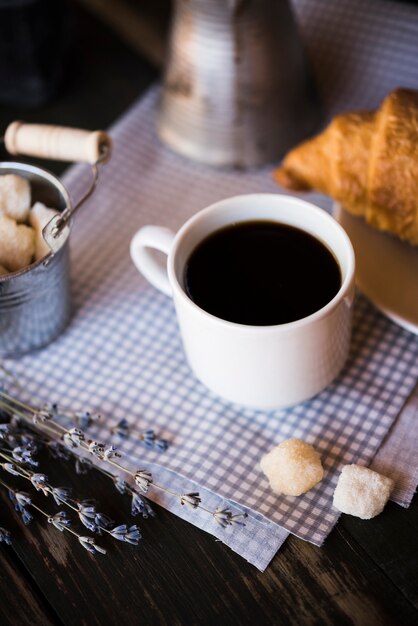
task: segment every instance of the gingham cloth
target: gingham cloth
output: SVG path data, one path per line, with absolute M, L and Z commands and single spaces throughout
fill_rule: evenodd
M 185 160 L 160 146 L 153 129 L 157 94 L 155 88 L 115 125 L 112 131 L 115 146 L 113 159 L 103 172 L 97 191 L 82 211 L 72 232 L 72 262 L 75 311 L 71 326 L 54 344 L 37 354 L 9 363 L 34 395 L 79 409 L 87 407 L 100 410 L 106 417 L 96 436 L 108 440 L 107 426 L 124 417 L 140 428 L 153 427 L 173 443 L 162 456 L 130 439 L 121 447 L 133 469 L 145 464 L 152 469 L 155 483 L 168 484 L 179 492 L 199 491 L 210 509 L 224 504 L 223 499 L 237 503 L 237 509 L 248 508 L 250 515 L 246 528 L 218 529 L 213 519 L 203 512 L 185 510 L 176 499 L 151 489 L 150 497 L 218 537 L 262 570 L 286 537 L 287 531 L 320 545 L 338 519 L 338 512 L 332 508 L 332 495 L 341 465 L 353 462 L 369 464 L 418 379 L 418 339 L 385 318 L 360 295 L 355 306 L 353 335 L 349 360 L 341 376 L 329 388 L 311 400 L 288 410 L 264 412 L 249 410 L 226 403 L 209 392 L 192 375 L 185 359 L 171 300 L 147 285 L 129 259 L 129 241 L 136 230 L 146 223 L 157 223 L 177 229 L 189 216 L 216 200 L 239 193 L 279 191 L 271 179 L 271 167 L 255 173 L 220 172 Z M 295 2 L 301 26 L 330 115 L 343 106 L 372 105 L 400 81 L 406 86 L 414 83 L 415 66 L 404 67 L 418 50 L 418 39 L 411 26 L 412 8 L 377 2 L 321 2 Z M 287 437 L 301 437 L 319 449 L 327 475 L 317 487 L 298 499 L 273 495 L 259 467 L 260 456 Z M 90 176 L 84 167 L 75 167 L 65 179 L 74 197 L 82 194 Z M 329 85 L 329 62 L 334 67 L 340 61 L 341 80 Z M 308 199 L 329 208 L 329 201 L 312 193 Z M 310 25 L 314 18 L 321 23 L 321 46 L 317 42 L 318 29 Z M 341 88 L 348 98 L 343 101 L 334 94 Z M 360 15 L 374 28 L 362 29 Z M 376 81 L 382 74 L 383 87 L 376 93 Z M 380 45 L 384 41 L 385 51 L 379 66 Z M 360 28 L 347 28 L 351 18 Z M 358 84 L 350 73 L 356 67 Z M 348 85 L 342 80 L 346 68 Z
M 395 482 L 394 490 L 391 496 L 391 500 L 406 508 L 410 505 L 418 484 L 418 384 L 413 393 L 386 437 L 374 459 L 371 468 L 385 475 L 389 475 Z

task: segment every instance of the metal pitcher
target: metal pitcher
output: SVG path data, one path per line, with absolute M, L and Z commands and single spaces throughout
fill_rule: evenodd
M 319 121 L 319 109 L 315 92 L 293 15 L 288 0 L 176 0 L 167 62 L 156 127 L 160 138 L 174 150 L 189 158 L 216 166 L 232 166 L 240 168 L 259 166 L 279 160 L 290 147 L 313 132 Z

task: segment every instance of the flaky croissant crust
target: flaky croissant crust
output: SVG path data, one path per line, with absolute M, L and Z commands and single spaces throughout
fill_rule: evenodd
M 390 232 L 414 245 L 418 245 L 418 91 L 397 89 L 387 96 L 377 111 L 364 111 L 345 113 L 334 118 L 329 126 L 319 135 L 305 142 L 288 153 L 281 166 L 274 174 L 275 179 L 285 188 L 300 191 L 315 189 L 329 195 L 342 204 L 350 213 L 363 216 L 369 224 L 381 230 Z

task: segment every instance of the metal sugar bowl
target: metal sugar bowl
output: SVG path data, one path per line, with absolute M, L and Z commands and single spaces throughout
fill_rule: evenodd
M 108 160 L 111 153 L 111 141 L 107 134 L 101 131 L 90 132 L 84 130 L 53 126 L 24 124 L 20 122 L 15 122 L 8 127 L 4 137 L 4 143 L 8 153 L 68 161 L 83 161 L 91 164 L 92 172 L 92 181 L 82 198 L 74 205 L 66 188 L 55 175 L 39 167 L 19 162 L 0 162 L 0 174 L 15 174 L 28 180 L 31 186 L 31 205 L 38 201 L 59 212 L 44 228 L 42 234 L 50 249 L 49 253 L 41 259 L 22 269 L 0 277 L 0 357 L 15 357 L 42 347 L 54 340 L 67 326 L 71 313 L 69 246 L 72 217 L 85 200 L 91 195 L 97 183 L 100 164 Z
M 289 148 L 313 132 L 320 120 L 317 98 L 289 0 L 176 0 L 164 80 L 157 122 L 157 131 L 163 142 L 182 155 L 211 165 L 244 168 L 259 166 L 279 160 Z

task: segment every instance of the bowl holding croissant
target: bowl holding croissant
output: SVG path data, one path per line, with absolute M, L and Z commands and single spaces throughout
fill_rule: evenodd
M 286 155 L 281 165 L 274 173 L 275 180 L 284 188 L 298 192 L 314 190 L 324 193 L 335 200 L 335 215 L 346 229 L 352 241 L 357 256 L 357 281 L 360 288 L 381 310 L 398 323 L 418 334 L 418 91 L 400 88 L 388 94 L 377 110 L 349 112 L 336 116 L 322 133 L 297 146 Z

